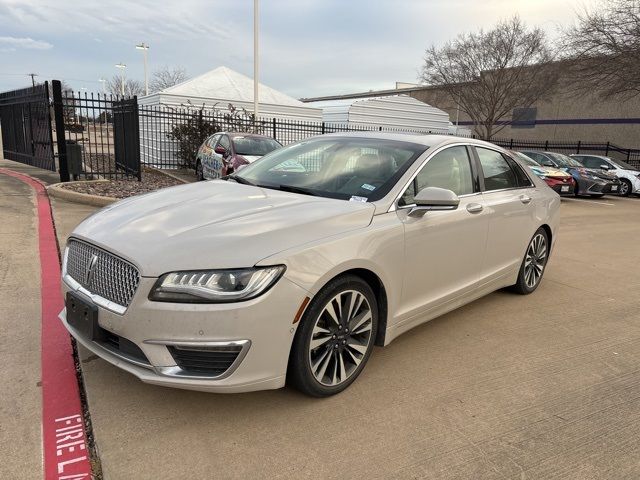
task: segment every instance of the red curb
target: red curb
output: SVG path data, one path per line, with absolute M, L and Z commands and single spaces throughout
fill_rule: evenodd
M 37 203 L 39 250 L 41 269 L 41 369 L 42 391 L 42 418 L 44 479 L 71 480 L 80 480 L 91 479 L 91 467 L 85 427 L 70 336 L 57 316 L 64 307 L 61 293 L 59 253 L 50 204 L 44 185 L 39 181 L 28 176 L 0 167 L 0 173 L 13 177 L 31 186 L 35 190 Z

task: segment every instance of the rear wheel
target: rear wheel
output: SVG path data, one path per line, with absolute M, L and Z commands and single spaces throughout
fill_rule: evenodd
M 198 181 L 200 181 L 204 180 L 203 169 L 203 168 L 202 164 L 200 160 L 197 160 L 196 167 L 196 176 Z
M 312 302 L 303 317 L 293 342 L 288 369 L 288 379 L 297 389 L 311 396 L 322 397 L 339 393 L 348 387 L 362 371 L 372 351 L 377 330 L 378 320 L 378 310 L 375 297 L 369 285 L 358 276 L 347 275 L 333 280 L 323 288 Z
M 547 233 L 544 228 L 540 227 L 534 234 L 527 248 L 518 276 L 517 283 L 512 286 L 512 290 L 523 295 L 529 294 L 536 290 L 540 283 L 547 263 L 549 251 L 549 239 Z
M 631 182 L 627 179 L 621 179 L 621 183 L 619 189 L 619 195 L 621 196 L 625 196 L 625 197 L 630 195 L 632 191 L 632 186 Z

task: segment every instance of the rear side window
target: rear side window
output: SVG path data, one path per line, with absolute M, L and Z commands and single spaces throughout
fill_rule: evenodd
M 483 173 L 485 186 L 485 191 L 499 190 L 513 188 L 517 188 L 520 186 L 518 176 L 505 157 L 500 153 L 496 151 L 480 147 L 476 147 L 476 151 L 478 155 Z
M 210 148 L 214 148 L 220 136 L 220 134 L 215 134 L 207 139 L 205 143 Z
M 516 175 L 519 187 L 528 187 L 533 185 L 531 180 L 522 168 L 517 162 L 510 158 L 505 156 L 505 157 Z
M 229 151 L 230 149 L 230 141 L 227 135 L 224 135 L 220 138 L 219 145 L 225 148 L 225 150 Z

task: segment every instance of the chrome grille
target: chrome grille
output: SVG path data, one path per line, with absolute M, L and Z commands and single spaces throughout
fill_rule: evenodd
M 66 264 L 66 273 L 83 287 L 91 293 L 101 297 L 124 307 L 128 307 L 134 295 L 139 283 L 140 277 L 138 270 L 130 263 L 110 253 L 89 244 L 75 240 L 69 240 Z M 93 268 L 89 268 L 93 262 Z

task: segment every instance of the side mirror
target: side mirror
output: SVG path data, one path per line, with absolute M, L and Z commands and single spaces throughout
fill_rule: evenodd
M 219 145 L 215 147 L 214 152 L 218 154 L 224 155 L 228 152 L 227 151 L 223 146 Z
M 552 161 L 546 160 L 541 162 L 541 165 L 547 167 L 555 167 L 555 166 Z
M 460 201 L 458 197 L 453 191 L 437 187 L 428 187 L 419 191 L 413 200 L 416 206 L 411 209 L 409 213 L 410 216 L 420 216 L 429 211 L 436 211 L 453 210 L 457 209 Z
M 605 170 L 609 170 L 610 166 L 606 164 L 602 164 L 601 166 L 600 164 L 600 169 Z

